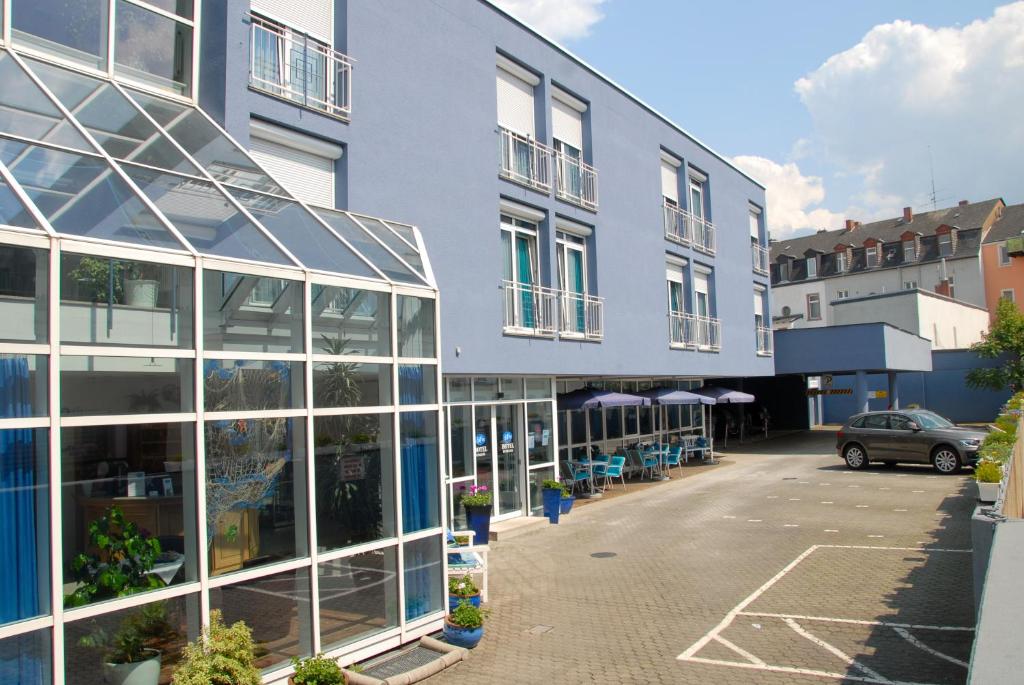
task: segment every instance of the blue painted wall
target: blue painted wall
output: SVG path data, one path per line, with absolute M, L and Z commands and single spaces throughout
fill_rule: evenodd
M 907 372 L 897 374 L 901 406 L 915 403 L 957 422 L 988 422 L 993 420 L 1010 395 L 1009 391 L 999 392 L 969 389 L 965 381 L 966 374 L 971 368 L 999 366 L 997 361 L 981 359 L 968 350 L 942 350 L 932 352 L 933 371 L 927 372 Z M 826 423 L 842 423 L 855 412 L 853 396 L 824 396 L 824 419 Z M 868 375 L 868 390 L 888 390 L 887 379 L 885 374 Z M 853 388 L 853 376 L 834 376 L 834 388 Z M 869 399 L 870 410 L 888 409 L 889 399 Z
M 352 123 L 346 124 L 248 89 L 248 0 L 205 3 L 200 103 L 244 144 L 247 140 L 251 115 L 340 143 L 346 150 L 338 168 L 338 204 L 420 226 L 442 294 L 442 356 L 446 373 L 528 373 L 545 374 L 751 376 L 773 374 L 772 358 L 757 357 L 753 319 L 753 284 L 769 281 L 752 273 L 749 245 L 748 203 L 765 206 L 763 189 L 676 129 L 536 35 L 478 0 L 337 2 L 336 44 L 355 59 Z M 600 344 L 502 336 L 501 262 L 498 203 L 501 196 L 545 210 L 550 218 L 541 228 L 541 268 L 545 285 L 556 286 L 553 220 L 556 213 L 595 227 L 588 246 L 593 293 L 605 298 L 605 340 Z M 545 99 L 538 134 L 550 131 L 550 90 L 553 82 L 589 102 L 589 157 L 599 171 L 600 209 L 593 213 L 498 178 L 495 65 L 499 49 L 543 76 L 536 97 Z M 721 353 L 670 350 L 665 275 L 666 251 L 714 267 L 716 310 L 723 324 Z M 663 238 L 659 150 L 667 150 L 708 175 L 709 214 L 718 231 L 718 255 L 710 257 L 676 246 Z M 665 88 L 683 88 L 687 64 L 681 61 L 677 71 L 666 73 Z

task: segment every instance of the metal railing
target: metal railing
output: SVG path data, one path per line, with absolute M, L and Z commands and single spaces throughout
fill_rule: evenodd
M 692 215 L 690 215 L 692 242 L 694 248 L 709 254 L 715 254 L 716 248 L 716 239 L 715 228 L 711 222 Z
M 597 209 L 598 203 L 597 170 L 578 159 L 556 151 L 554 157 L 556 169 L 556 197 L 568 201 L 588 209 Z
M 587 294 L 563 290 L 559 292 L 560 323 L 559 332 L 560 337 L 567 338 L 581 338 L 589 340 L 603 340 L 603 298 Z
M 670 312 L 670 344 L 675 347 L 682 347 L 704 351 L 718 352 L 721 348 L 721 330 L 720 321 L 713 317 L 707 317 L 686 313 Z
M 751 243 L 751 248 L 753 271 L 759 274 L 768 275 L 769 271 L 769 253 L 768 249 L 756 243 Z
M 537 141 L 499 126 L 500 176 L 507 179 L 547 192 L 551 190 L 551 162 L 553 151 Z
M 672 203 L 667 201 L 663 201 L 663 210 L 665 237 L 674 242 L 684 245 L 690 244 L 692 240 L 691 224 L 689 214 L 684 210 Z
M 296 102 L 303 106 L 346 118 L 351 115 L 351 83 L 353 62 L 349 57 L 312 38 L 308 35 L 251 14 L 249 83 L 252 87 Z
M 504 307 L 504 329 L 506 333 L 540 336 L 555 336 L 555 306 L 557 291 L 541 286 L 504 280 L 502 284 Z
M 763 356 L 772 356 L 773 352 L 773 335 L 771 329 L 763 326 L 756 327 L 756 334 L 757 354 Z

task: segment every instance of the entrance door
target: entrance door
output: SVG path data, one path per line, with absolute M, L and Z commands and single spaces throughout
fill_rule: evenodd
M 494 493 L 493 482 L 493 462 L 494 458 L 493 449 L 494 445 L 492 420 L 493 418 L 492 407 L 487 405 L 479 405 L 475 408 L 475 447 L 476 481 L 478 485 L 486 486 L 490 492 Z M 497 498 L 493 498 L 494 504 L 492 515 L 497 513 Z
M 495 515 L 516 515 L 522 513 L 523 449 L 523 427 L 522 404 L 494 406 L 495 422 L 494 442 L 496 449 L 494 489 Z

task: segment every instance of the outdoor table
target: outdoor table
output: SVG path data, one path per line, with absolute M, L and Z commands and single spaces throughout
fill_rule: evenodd
M 585 497 L 594 498 L 600 496 L 604 489 L 595 488 L 593 466 L 593 461 L 588 459 L 587 461 L 577 460 L 573 461 L 574 466 L 586 469 L 588 473 L 588 480 L 590 484 L 590 492 L 586 493 Z

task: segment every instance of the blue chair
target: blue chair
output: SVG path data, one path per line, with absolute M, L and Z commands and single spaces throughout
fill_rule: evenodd
M 591 470 L 585 466 L 583 466 L 573 462 L 569 462 L 569 467 L 572 481 L 571 488 L 574 493 L 579 485 L 590 480 L 591 476 Z M 578 461 L 585 461 L 589 462 L 589 459 L 582 459 Z
M 683 447 L 681 446 L 669 447 L 664 458 L 666 467 L 670 467 L 674 466 L 681 470 L 681 462 Z
M 659 468 L 659 458 L 658 453 L 651 449 L 648 449 L 641 453 L 641 476 L 649 472 L 651 480 L 654 478 L 655 469 Z
M 593 458 L 593 474 L 595 478 L 604 478 L 606 475 L 608 466 L 610 462 L 610 456 L 606 454 L 601 454 Z
M 607 487 L 613 478 L 619 478 L 625 491 L 625 487 L 623 470 L 626 463 L 626 457 L 621 455 L 612 456 L 609 463 L 604 470 L 605 486 Z

